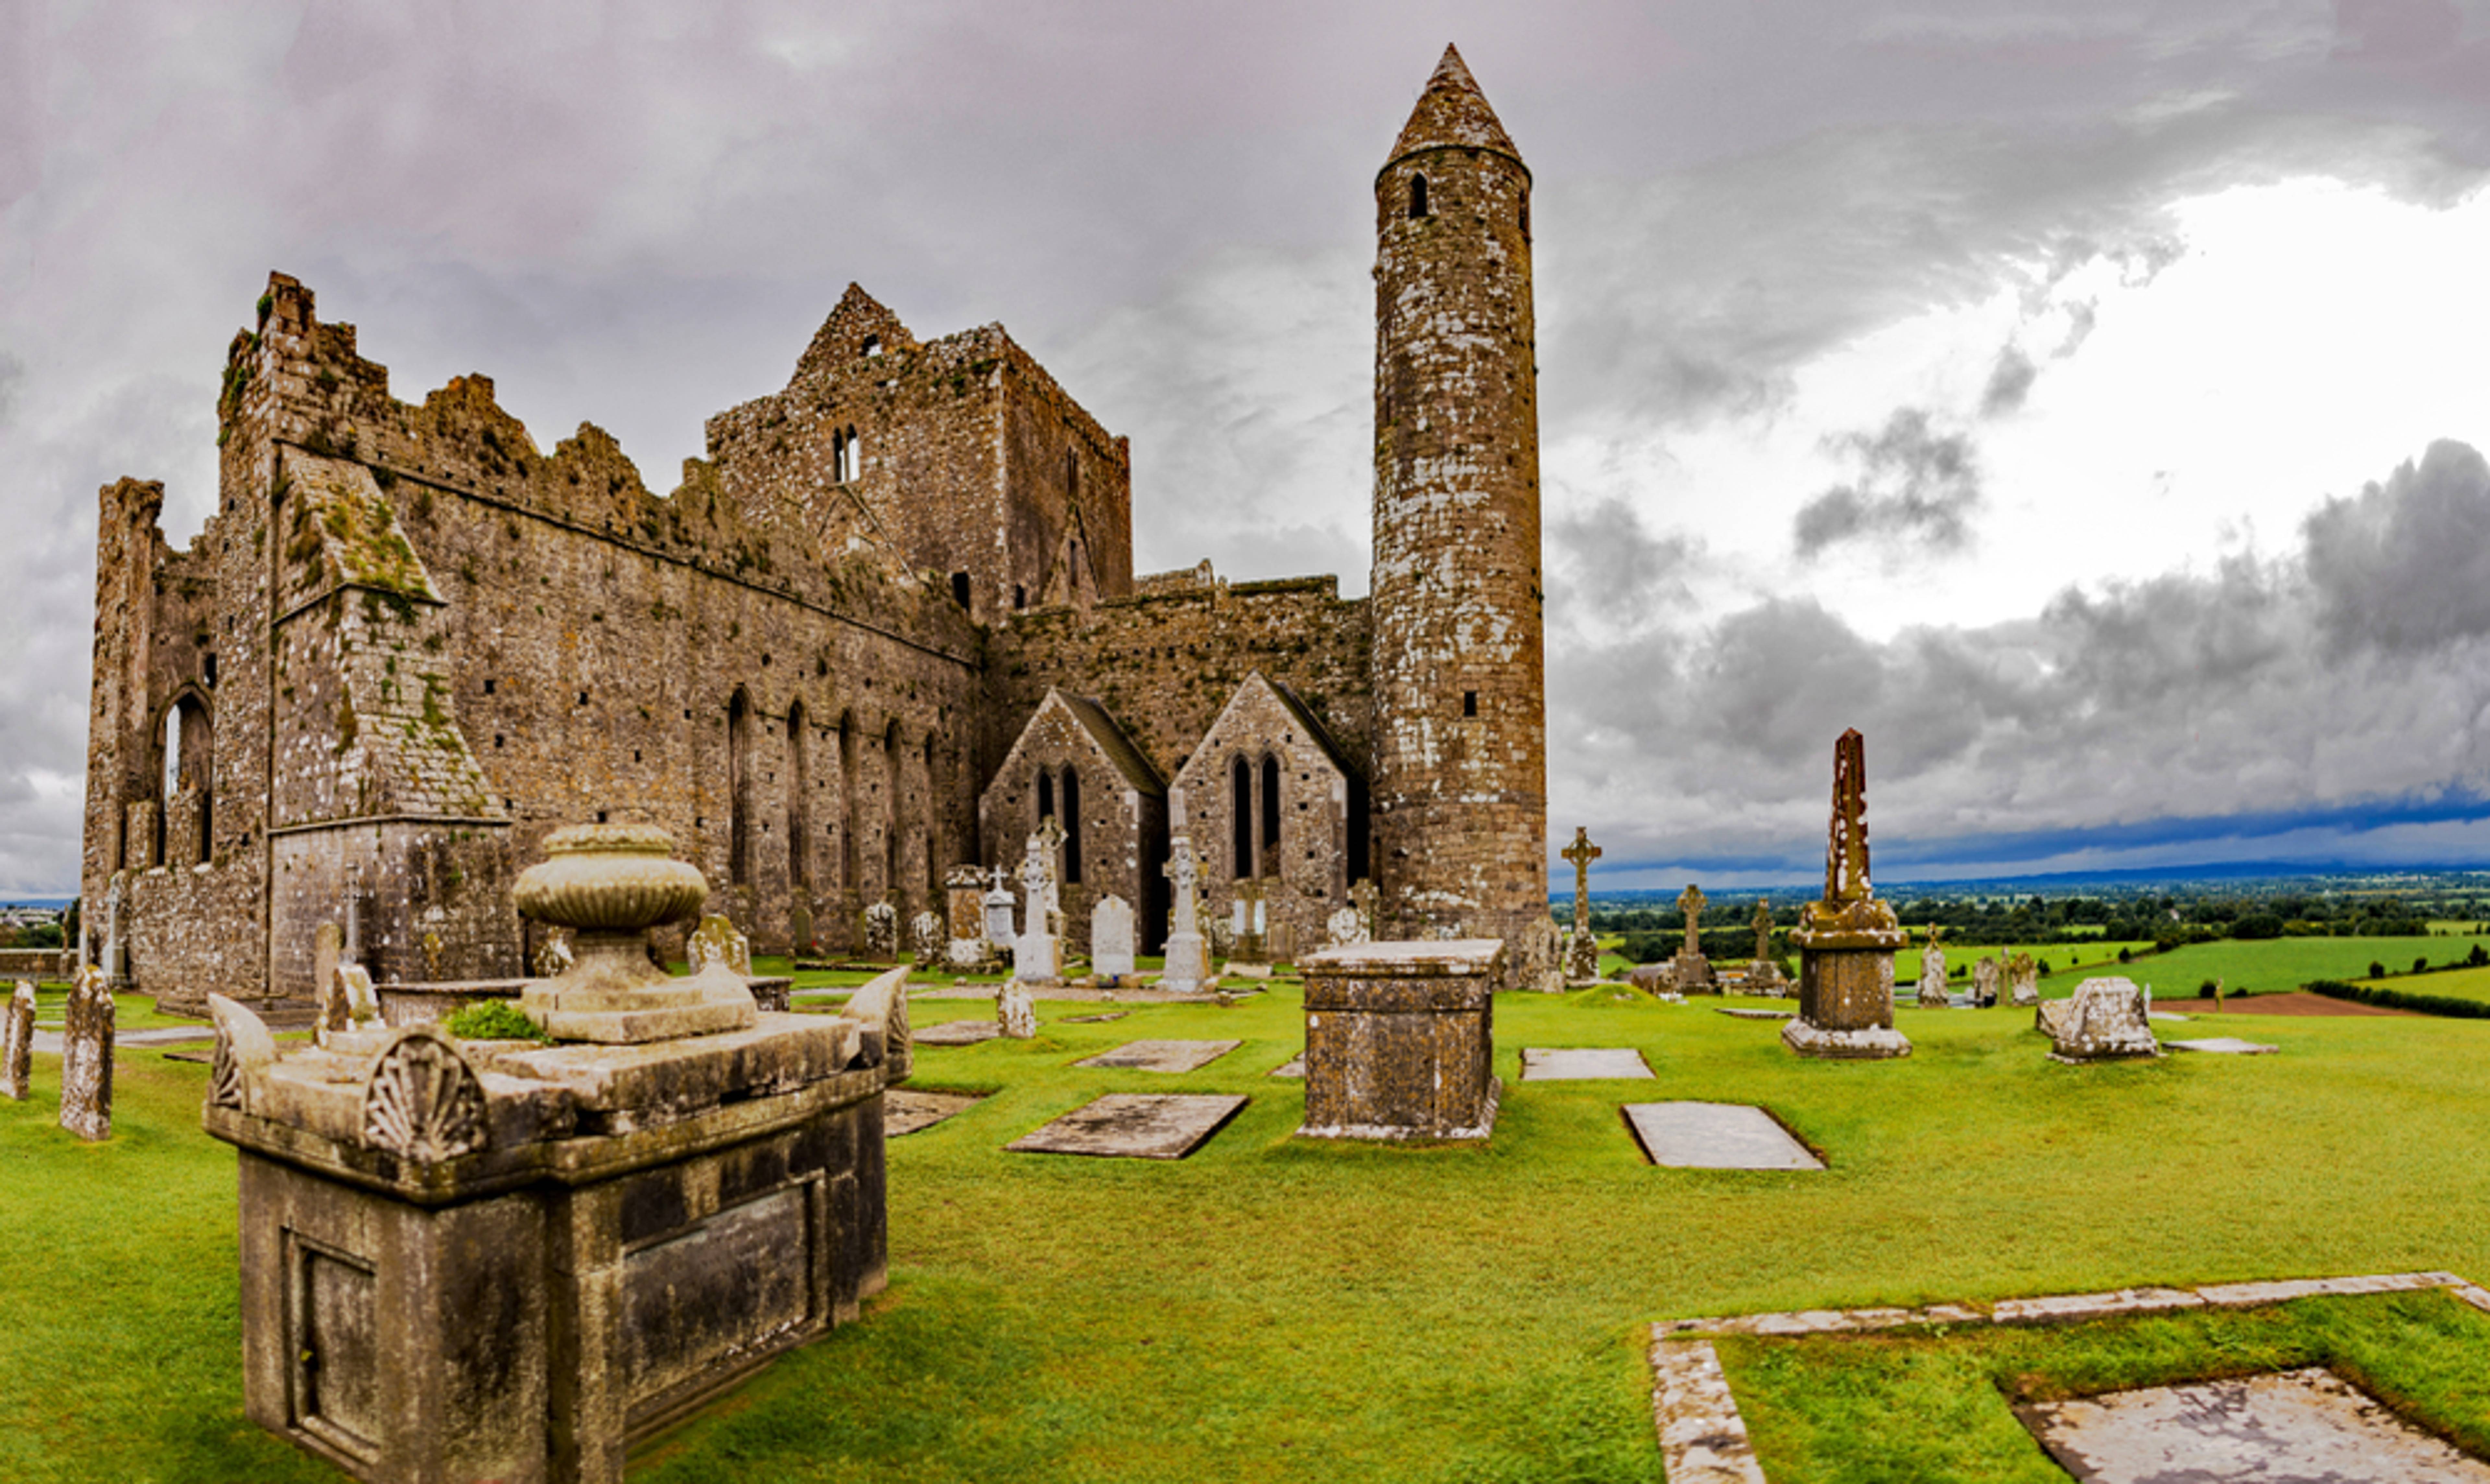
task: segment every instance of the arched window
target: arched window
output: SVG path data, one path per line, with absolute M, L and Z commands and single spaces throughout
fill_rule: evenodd
M 813 883 L 809 799 L 809 755 L 805 707 L 799 699 L 790 705 L 787 720 L 787 742 L 789 754 L 789 781 L 786 799 L 791 883 L 799 894 L 808 894 Z
M 186 834 L 181 841 L 189 846 L 190 860 L 178 863 L 205 863 L 213 858 L 213 721 L 208 708 L 196 693 L 184 694 L 167 713 L 165 729 L 165 770 L 162 801 L 157 813 L 158 829 L 166 831 L 166 838 L 159 843 L 155 858 L 175 865 L 168 853 L 173 842 L 170 832 L 175 803 L 188 795 L 195 795 L 197 810 L 195 841 Z
M 853 424 L 846 428 L 843 444 L 844 455 L 840 482 L 851 482 L 860 478 L 861 462 L 861 444 L 857 431 Z
M 1048 770 L 1040 769 L 1036 776 L 1035 793 L 1037 818 L 1042 822 L 1056 813 L 1053 774 Z
M 728 785 L 730 797 L 730 882 L 738 885 L 748 884 L 753 877 L 751 857 L 753 760 L 751 756 L 753 711 L 747 692 L 739 686 L 731 698 L 728 710 Z
M 1082 823 L 1080 805 L 1080 790 L 1077 772 L 1067 765 L 1062 773 L 1062 819 L 1064 831 L 1063 858 L 1064 880 L 1066 885 L 1079 885 L 1082 879 Z
M 1427 217 L 1430 213 L 1427 178 L 1422 174 L 1416 174 L 1411 179 L 1408 200 L 1408 217 L 1414 219 Z
M 902 823 L 902 764 L 904 753 L 899 723 L 895 719 L 887 725 L 884 741 L 885 813 L 883 823 L 884 867 L 883 884 L 885 897 L 896 896 L 900 884 Z
M 852 893 L 859 891 L 859 859 L 857 837 L 860 815 L 856 722 L 853 712 L 842 713 L 839 724 L 838 750 L 840 784 L 840 889 Z
M 1249 763 L 1240 755 L 1231 759 L 1231 877 L 1242 881 L 1254 875 L 1254 841 L 1253 774 Z
M 1262 870 L 1257 874 L 1275 871 L 1279 856 L 1282 813 L 1281 799 L 1281 765 L 1275 756 L 1266 754 L 1261 762 L 1260 835 Z

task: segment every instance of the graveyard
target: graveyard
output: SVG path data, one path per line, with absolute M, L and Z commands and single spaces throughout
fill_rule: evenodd
M 1272 1075 L 1303 1048 L 1303 989 L 1284 973 L 1227 1005 L 1036 997 L 1033 1037 L 919 1045 L 906 1094 L 952 1092 L 958 1112 L 888 1141 L 891 1284 L 856 1323 L 796 1352 L 633 1457 L 632 1477 L 1660 1479 L 1650 1326 L 1716 1315 L 2005 1301 L 2031 1295 L 2375 1273 L 2490 1274 L 2490 1240 L 2476 1217 L 2490 1181 L 2471 1149 L 2483 1102 L 2472 1072 L 2490 1024 L 2415 1016 L 2256 1019 L 2252 1034 L 2278 1054 L 2058 1066 L 2024 1010 L 1895 1010 L 1914 1055 L 1886 1062 L 1806 1062 L 1782 1049 L 1776 1023 L 1717 1013 L 1788 1002 L 1694 996 L 1673 1005 L 1609 986 L 1496 997 L 1494 1063 L 1504 1093 L 1491 1140 L 1402 1146 L 1302 1140 L 1303 1083 Z M 16 1479 L 336 1478 L 243 1418 L 233 1153 L 199 1131 L 209 1067 L 125 1046 L 110 1141 L 86 1146 L 55 1128 L 59 1057 L 38 1052 L 32 1099 L 0 1103 L 0 1242 L 44 1261 L 8 1265 L 0 1472 Z M 1890 1335 L 1722 1339 L 1720 1355 L 1770 1479 L 2055 1477 L 2011 1407 L 2118 1385 L 2326 1365 L 2476 1454 L 2490 1450 L 2490 1409 L 2474 1383 L 2490 1350 L 2490 1317 L 2435 1289 L 2013 1330 L 1937 1324 Z M 1760 1107 L 1823 1161 L 1822 1170 L 1676 1169 L 1648 1164 L 1620 1109 L 1679 1099 Z M 1105 1095 L 1167 1093 L 1246 1100 L 1181 1160 L 1015 1152 L 1006 1146 Z M 1649 1078 L 1526 1079 L 1525 1052 L 1596 1048 L 1635 1053 Z M 995 1016 L 991 990 L 928 975 L 911 1010 L 919 1029 Z M 1236 1043 L 1188 1070 L 1088 1064 L 1139 1042 Z M 836 1004 L 807 993 L 860 975 L 797 975 L 799 1006 Z M 2165 1039 L 2208 1032 L 2210 1016 L 2155 1026 Z

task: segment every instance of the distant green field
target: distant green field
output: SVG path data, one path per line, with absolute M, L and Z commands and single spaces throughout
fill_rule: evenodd
M 2490 1002 L 2490 968 L 2458 970 L 2421 975 L 2400 975 L 2379 979 L 2357 979 L 2352 982 L 2393 990 L 2405 994 L 2484 1002 Z
M 2418 955 L 2440 964 L 2462 960 L 2476 941 L 2490 946 L 2490 938 L 2288 938 L 2251 942 L 2227 941 L 2187 946 L 2137 959 L 2125 971 L 2126 976 L 2153 985 L 2157 997 L 2169 999 L 2192 997 L 2204 981 L 2220 977 L 2229 993 L 2289 991 L 2315 979 L 2354 980 L 2365 977 L 2373 960 L 2395 972 L 2409 970 Z M 2394 980 L 2394 987 L 2420 993 L 2441 993 L 2437 986 L 2456 976 L 2450 974 Z

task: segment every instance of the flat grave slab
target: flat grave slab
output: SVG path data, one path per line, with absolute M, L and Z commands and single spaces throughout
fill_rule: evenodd
M 1286 1062 L 1267 1073 L 1270 1077 L 1302 1079 L 1306 1074 L 1304 1055 L 1301 1051 Z
M 2224 1036 L 2205 1038 L 2164 1041 L 2164 1048 L 2215 1054 L 2245 1055 L 2274 1054 L 2277 1050 L 2276 1045 L 2247 1041 L 2239 1037 Z
M 1747 1007 L 1715 1006 L 1715 1012 L 1735 1018 L 1753 1020 L 1784 1021 L 1795 1018 L 1796 1011 Z
M 1820 1170 L 1825 1166 L 1766 1112 L 1753 1106 L 1691 1101 L 1626 1104 L 1622 1112 L 1647 1157 L 1656 1165 L 1682 1168 L 1790 1170 Z
M 1627 1079 L 1652 1079 L 1654 1075 L 1638 1051 L 1631 1048 L 1525 1048 L 1521 1054 L 1522 1081 Z
M 920 1131 L 942 1121 L 982 1100 L 985 1094 L 927 1091 L 899 1088 L 887 1090 L 884 1094 L 885 1138 L 895 1138 Z
M 1134 1094 L 1117 1093 L 1101 1097 L 1044 1125 L 1006 1146 L 1012 1151 L 1175 1160 L 1188 1156 L 1248 1103 L 1243 1095 Z
M 2321 1367 L 2231 1380 L 2133 1390 L 2064 1402 L 2016 1407 L 2018 1415 L 2052 1456 L 2078 1479 L 2104 1484 L 2142 1484 L 2182 1479 L 2193 1484 L 2249 1484 L 2253 1481 L 2324 1480 L 2331 1484 L 2490 1484 L 2490 1467 L 2402 1421 L 2378 1402 Z
M 1063 1017 L 1063 1022 L 1069 1024 L 1105 1023 L 1124 1018 L 1131 1012 L 1123 1010 Z
M 1000 1034 L 999 1025 L 992 1019 L 972 1020 L 964 1019 L 941 1023 L 912 1033 L 912 1041 L 913 1045 L 952 1046 L 969 1045 L 995 1038 Z
M 1081 1061 L 1074 1064 L 1085 1067 L 1144 1070 L 1168 1073 L 1180 1073 L 1199 1069 L 1242 1045 L 1241 1040 L 1206 1040 L 1143 1039 Z

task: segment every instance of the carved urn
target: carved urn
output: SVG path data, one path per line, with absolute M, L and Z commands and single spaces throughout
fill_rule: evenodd
M 515 885 L 513 900 L 522 917 L 571 929 L 575 961 L 554 978 L 531 982 L 522 994 L 522 1009 L 557 1040 L 630 1044 L 746 1029 L 757 1023 L 753 997 L 741 979 L 715 968 L 686 979 L 672 979 L 648 956 L 648 929 L 696 913 L 707 896 L 707 882 L 695 866 L 670 858 L 671 836 L 661 829 L 649 825 L 606 824 L 565 827 L 547 837 L 548 859 L 525 870 Z

